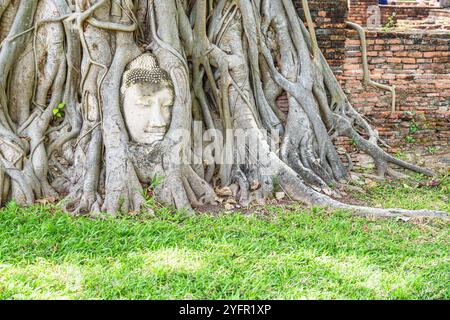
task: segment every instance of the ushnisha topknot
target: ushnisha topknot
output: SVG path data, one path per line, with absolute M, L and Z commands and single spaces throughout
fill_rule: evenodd
M 164 70 L 160 68 L 157 62 L 155 57 L 150 53 L 144 53 L 129 63 L 123 75 L 122 79 L 121 94 L 124 94 L 127 89 L 132 85 L 140 82 L 144 82 L 156 84 L 166 84 L 173 88 L 173 84 L 169 74 Z

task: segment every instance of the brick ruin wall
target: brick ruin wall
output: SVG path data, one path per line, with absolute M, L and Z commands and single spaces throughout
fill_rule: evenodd
M 378 0 L 350 0 L 346 5 L 347 8 L 350 3 L 350 9 L 348 13 L 348 20 L 357 23 L 364 26 L 367 22 L 370 14 L 369 11 L 369 7 L 374 6 L 378 6 Z M 342 1 L 338 0 L 335 3 L 337 4 L 341 2 L 347 2 L 347 0 Z
M 381 138 L 389 145 L 388 151 L 395 154 L 414 152 L 431 153 L 440 151 L 448 162 L 448 149 L 450 145 L 450 34 L 446 32 L 433 32 L 401 33 L 374 31 L 367 31 L 369 67 L 374 81 L 397 86 L 397 110 L 391 113 L 391 93 L 372 87 L 364 87 L 361 59 L 360 43 L 355 31 L 346 28 L 345 21 L 352 18 L 347 12 L 347 0 L 310 0 L 310 6 L 316 26 L 320 46 L 353 106 L 367 118 L 372 126 L 378 130 Z M 348 151 L 355 152 L 350 141 L 343 139 L 337 142 Z M 286 96 L 279 98 L 279 107 L 287 112 Z M 363 163 L 361 154 L 352 153 L 355 162 Z M 355 3 L 371 4 L 372 0 L 351 0 Z
M 380 5 L 381 20 L 381 24 L 385 25 L 388 21 L 389 17 L 393 17 L 393 21 L 402 20 L 421 20 L 427 18 L 432 10 L 436 7 L 429 7 L 397 5 Z M 395 17 L 392 16 L 395 12 Z
M 354 107 L 370 119 L 380 132 L 381 137 L 387 140 L 390 144 L 399 148 L 407 146 L 404 142 L 413 141 L 427 145 L 434 144 L 449 144 L 450 133 L 450 33 L 390 33 L 373 31 L 367 33 L 367 43 L 369 67 L 372 79 L 377 82 L 396 86 L 397 96 L 397 111 L 393 113 L 389 112 L 392 99 L 390 92 L 383 91 L 372 87 L 364 88 L 362 81 L 360 42 L 355 31 L 347 31 L 346 54 L 343 66 L 343 73 L 340 80 Z M 416 114 L 415 118 L 410 118 L 410 114 Z
M 437 7 L 433 5 L 422 4 L 410 2 L 398 2 L 397 4 L 385 5 L 378 5 L 378 0 L 349 0 L 350 6 L 348 16 L 348 20 L 359 24 L 365 26 L 369 20 L 370 16 L 376 12 L 368 9 L 378 7 L 380 11 L 380 24 L 385 25 L 391 17 L 395 23 L 398 20 L 422 20 L 429 17 L 430 13 L 436 11 Z

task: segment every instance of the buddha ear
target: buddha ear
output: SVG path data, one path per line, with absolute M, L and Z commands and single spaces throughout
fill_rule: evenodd
M 125 71 L 122 77 L 122 84 L 120 90 L 120 92 L 122 95 L 126 93 L 125 92 L 127 88 L 127 84 L 126 84 L 130 71 L 128 70 L 126 71 Z

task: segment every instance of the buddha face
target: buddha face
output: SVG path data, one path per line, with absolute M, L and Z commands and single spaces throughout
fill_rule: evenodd
M 123 108 L 126 124 L 131 138 L 134 142 L 146 144 L 151 144 L 164 138 L 171 121 L 171 114 L 173 102 L 173 89 L 166 85 L 156 84 L 144 82 L 139 82 L 130 86 L 123 95 Z
M 144 53 L 129 64 L 123 76 L 121 89 L 123 110 L 126 124 L 131 138 L 134 142 L 142 144 L 151 144 L 157 141 L 163 140 L 171 121 L 171 113 L 175 95 L 172 81 L 168 73 L 160 68 L 154 56 L 149 53 Z

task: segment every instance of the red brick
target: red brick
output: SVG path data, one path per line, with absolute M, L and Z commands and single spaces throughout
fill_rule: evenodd
M 438 57 L 442 56 L 442 53 L 440 52 L 424 52 L 424 55 L 422 55 L 426 58 L 434 57 Z
M 401 59 L 402 63 L 409 64 L 414 64 L 416 63 L 416 59 L 412 58 L 405 58 Z
M 423 57 L 423 53 L 419 52 L 412 51 L 414 52 L 408 52 L 407 56 L 410 57 L 419 58 Z
M 406 48 L 402 45 L 394 45 L 390 47 L 390 50 L 393 51 L 400 51 L 405 49 Z
M 388 58 L 387 61 L 387 63 L 401 63 L 402 61 L 402 59 L 400 58 Z

